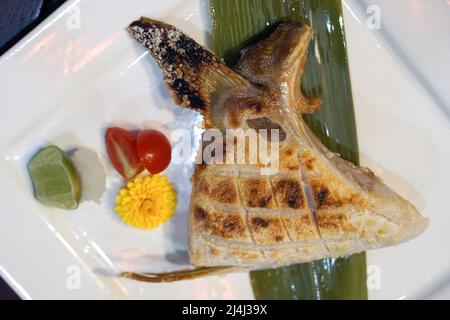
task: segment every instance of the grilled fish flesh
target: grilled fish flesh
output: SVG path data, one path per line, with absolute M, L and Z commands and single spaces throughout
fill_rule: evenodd
M 388 187 L 368 169 L 356 166 L 328 150 L 311 131 L 302 119 L 301 113 L 312 113 L 320 107 L 320 100 L 302 95 L 300 81 L 306 61 L 307 51 L 313 32 L 309 26 L 295 22 L 282 22 L 269 37 L 242 51 L 240 61 L 234 69 L 228 68 L 221 59 L 173 26 L 159 21 L 142 18 L 129 25 L 129 33 L 149 51 L 163 71 L 166 84 L 176 103 L 184 107 L 194 109 L 204 115 L 204 128 L 221 130 L 232 129 L 278 129 L 279 151 L 278 170 L 272 174 L 261 174 L 262 163 L 210 164 L 197 164 L 192 179 L 193 187 L 190 206 L 189 253 L 191 263 L 197 266 L 233 266 L 252 269 L 280 266 L 331 257 L 342 257 L 370 249 L 399 244 L 422 234 L 428 224 L 428 219 L 422 217 L 415 207 Z

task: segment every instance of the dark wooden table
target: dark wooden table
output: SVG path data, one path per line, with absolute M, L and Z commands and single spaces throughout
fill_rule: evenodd
M 0 56 L 4 53 L 18 41 L 35 27 L 62 4 L 67 0 L 0 0 Z M 0 278 L 0 300 L 9 299 L 19 299 L 18 295 L 8 286 L 4 280 Z

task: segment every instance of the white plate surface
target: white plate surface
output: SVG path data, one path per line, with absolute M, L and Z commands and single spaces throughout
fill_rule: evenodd
M 153 232 L 138 231 L 123 224 L 113 212 L 113 197 L 122 181 L 111 167 L 104 149 L 102 133 L 110 123 L 159 128 L 169 134 L 177 128 L 185 128 L 198 136 L 199 130 L 193 130 L 201 119 L 193 111 L 177 109 L 163 86 L 161 73 L 147 53 L 131 40 L 124 29 L 131 21 L 143 15 L 163 20 L 176 25 L 201 43 L 207 42 L 209 29 L 208 2 L 193 0 L 128 0 L 75 0 L 67 3 L 0 59 L 0 177 L 0 197 L 2 204 L 0 231 L 0 273 L 23 298 L 59 298 L 232 299 L 252 299 L 252 293 L 247 273 L 240 273 L 169 284 L 148 284 L 111 277 L 118 270 L 158 270 L 179 268 L 186 264 L 187 212 L 192 166 L 171 164 L 166 173 L 177 188 L 180 196 L 175 218 Z M 395 21 L 402 27 L 411 22 L 418 34 L 421 29 L 417 22 L 396 13 L 416 2 L 422 3 L 429 10 L 439 10 L 440 6 L 426 5 L 425 1 L 402 1 L 405 7 L 392 7 L 385 1 L 370 1 L 381 9 L 383 23 L 380 31 L 366 28 L 367 7 L 363 2 L 350 0 L 344 3 L 348 47 L 362 163 L 369 166 L 400 194 L 411 200 L 431 221 L 430 228 L 420 238 L 398 247 L 378 250 L 369 253 L 370 274 L 380 272 L 379 282 L 372 283 L 371 298 L 408 298 L 449 297 L 450 253 L 445 247 L 450 241 L 447 199 L 450 189 L 450 129 L 447 105 L 447 92 L 433 82 L 417 54 L 409 55 L 412 48 L 395 40 L 400 35 Z M 66 212 L 41 206 L 32 196 L 25 166 L 34 151 L 49 142 L 57 144 L 66 150 L 80 148 L 91 152 L 107 174 L 105 193 L 94 202 L 84 202 L 76 212 Z M 444 78 L 445 61 L 435 74 Z M 450 7 L 443 1 L 443 9 Z

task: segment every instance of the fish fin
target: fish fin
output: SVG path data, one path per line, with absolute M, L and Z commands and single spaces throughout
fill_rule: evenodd
M 198 267 L 194 269 L 188 269 L 161 273 L 147 272 L 142 273 L 132 272 L 127 271 L 119 273 L 119 277 L 131 279 L 144 282 L 157 283 L 171 282 L 196 279 L 203 277 L 242 271 L 242 269 L 236 267 L 220 266 L 215 267 Z
M 248 80 L 227 67 L 222 60 L 172 25 L 159 21 L 143 17 L 131 24 L 128 29 L 131 35 L 150 52 L 164 72 L 164 79 L 176 103 L 182 106 L 190 108 L 200 112 L 205 116 L 206 126 L 213 121 L 211 109 L 222 95 L 235 92 L 237 89 L 251 86 Z M 220 111 L 216 115 L 220 117 Z
M 313 113 L 321 106 L 321 100 L 316 98 L 308 98 L 304 97 L 301 91 L 301 78 L 307 58 L 308 47 L 313 34 L 312 28 L 307 25 L 296 22 L 285 22 L 280 24 L 270 36 L 254 45 L 246 48 L 242 50 L 240 61 L 236 68 L 236 71 L 254 83 L 277 90 L 286 98 L 290 100 L 288 104 L 295 107 L 297 112 L 304 113 Z
M 202 68 L 199 73 L 198 79 L 202 84 L 199 89 L 199 95 L 205 104 L 205 128 L 212 127 L 221 128 L 224 124 L 225 115 L 231 105 L 230 100 L 234 99 L 242 93 L 247 96 L 252 92 L 258 92 L 257 88 L 252 85 L 249 81 L 223 64 L 219 64 L 214 68 Z

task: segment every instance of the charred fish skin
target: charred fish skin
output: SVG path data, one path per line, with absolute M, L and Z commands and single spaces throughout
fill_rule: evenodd
M 141 18 L 130 25 L 128 29 L 132 36 L 150 52 L 164 72 L 164 79 L 177 104 L 200 111 L 204 109 L 205 103 L 199 94 L 199 88 L 201 84 L 198 78 L 199 70 L 206 65 L 213 65 L 223 63 L 214 54 L 200 46 L 199 44 L 174 27 L 162 22 L 145 18 Z
M 321 100 L 302 96 L 300 83 L 313 30 L 309 26 L 295 22 L 281 23 L 269 37 L 242 51 L 241 59 L 234 70 L 227 67 L 222 60 L 171 25 L 142 17 L 130 25 L 129 33 L 150 52 L 164 72 L 164 78 L 176 104 L 202 112 L 206 128 L 222 129 L 243 128 L 280 129 L 279 166 L 276 174 L 265 176 L 260 173 L 261 165 L 248 163 L 231 165 L 211 164 L 197 165 L 192 179 L 193 185 L 190 207 L 190 260 L 196 266 L 232 266 L 255 269 L 312 261 L 328 257 L 340 257 L 374 248 L 397 244 L 414 238 L 426 229 L 428 222 L 412 205 L 389 188 L 367 168 L 358 167 L 344 160 L 326 148 L 304 123 L 300 114 L 313 112 L 319 108 Z

